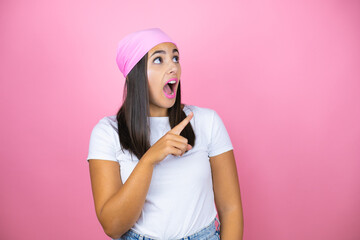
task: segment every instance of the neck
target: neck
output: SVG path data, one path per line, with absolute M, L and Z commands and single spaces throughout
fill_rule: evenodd
M 151 105 L 149 110 L 150 112 L 150 117 L 168 117 L 168 109 L 166 108 L 152 108 Z M 181 108 L 183 111 L 184 105 L 184 104 L 181 104 Z
M 160 109 L 154 110 L 155 109 L 150 109 L 150 117 L 167 117 L 168 115 L 167 109 L 165 107 L 164 109 Z

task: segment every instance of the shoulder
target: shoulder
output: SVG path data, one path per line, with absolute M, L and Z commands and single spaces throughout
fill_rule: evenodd
M 106 116 L 100 119 L 96 125 L 94 126 L 94 130 L 101 130 L 102 132 L 106 132 L 111 133 L 115 131 L 116 133 L 118 129 L 118 123 L 116 117 L 116 115 L 111 115 L 113 116 Z

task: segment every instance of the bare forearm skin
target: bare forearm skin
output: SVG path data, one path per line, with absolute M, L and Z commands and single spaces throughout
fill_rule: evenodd
M 242 240 L 243 238 L 244 225 L 243 218 L 242 210 L 240 209 L 236 209 L 222 213 L 219 213 L 219 217 L 221 225 L 220 226 L 220 238 L 223 240 Z
M 112 238 L 119 238 L 133 226 L 140 216 L 150 184 L 153 172 L 154 165 L 142 157 L 132 172 L 127 180 L 116 194 L 115 194 L 105 203 L 100 215 L 99 220 L 106 234 Z

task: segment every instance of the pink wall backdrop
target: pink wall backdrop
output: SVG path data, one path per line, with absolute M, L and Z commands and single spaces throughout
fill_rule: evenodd
M 0 1 L 0 104 L 1 110 L 0 159 L 0 239 L 108 239 L 96 219 L 86 158 L 91 130 L 102 117 L 115 114 L 121 104 L 124 80 L 115 63 L 116 44 L 126 33 L 150 27 L 160 27 L 178 42 L 183 72 L 182 78 L 183 102 L 215 109 L 223 119 L 232 140 L 237 163 L 243 203 L 245 223 L 244 240 L 251 240 L 320 240 L 360 240 L 360 2 L 347 0 L 277 1 L 258 0 L 246 1 L 129 1 L 40 1 Z

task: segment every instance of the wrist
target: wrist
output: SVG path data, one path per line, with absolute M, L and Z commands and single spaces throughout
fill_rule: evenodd
M 142 164 L 150 166 L 150 167 L 154 167 L 156 164 L 156 163 L 152 161 L 150 157 L 145 153 L 141 158 L 140 161 Z

